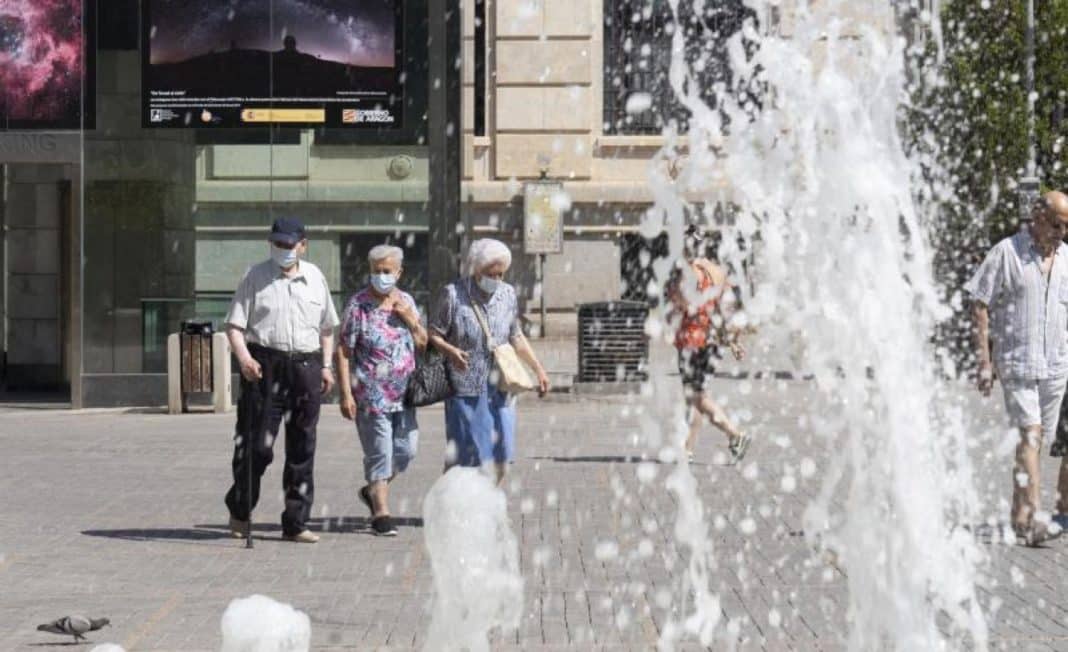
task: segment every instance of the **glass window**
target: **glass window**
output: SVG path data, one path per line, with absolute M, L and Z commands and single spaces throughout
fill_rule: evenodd
M 660 288 L 649 287 L 657 283 L 652 262 L 656 259 L 667 257 L 669 252 L 668 234 L 662 232 L 654 238 L 647 238 L 635 233 L 623 234 L 619 240 L 621 251 L 620 262 L 623 287 L 620 297 L 624 300 L 647 302 L 654 306 L 657 302 Z
M 730 37 L 737 33 L 745 19 L 754 15 L 741 0 L 728 0 L 706 3 L 680 3 L 678 22 L 666 0 L 606 0 L 604 15 L 604 56 L 603 133 L 613 135 L 659 135 L 669 122 L 677 120 L 679 132 L 687 131 L 687 113 L 676 100 L 666 72 L 670 69 L 673 33 L 679 24 L 686 33 L 686 59 L 706 102 L 712 103 L 717 85 L 729 84 L 730 77 L 726 46 Z M 701 7 L 701 14 L 694 14 L 694 6 Z
M 166 340 L 185 321 L 208 321 L 220 330 L 232 295 L 247 268 L 269 258 L 268 230 L 275 217 L 296 216 L 306 225 L 309 242 L 306 260 L 323 271 L 338 307 L 366 279 L 365 256 L 373 245 L 390 241 L 406 248 L 406 287 L 424 303 L 428 294 L 427 8 L 423 0 L 374 0 L 356 5 L 334 0 L 308 0 L 298 12 L 292 3 L 142 0 L 101 4 L 97 125 L 84 131 L 84 166 L 82 170 L 84 263 L 83 350 L 85 392 L 91 404 L 147 402 L 138 392 L 158 400 L 165 395 Z

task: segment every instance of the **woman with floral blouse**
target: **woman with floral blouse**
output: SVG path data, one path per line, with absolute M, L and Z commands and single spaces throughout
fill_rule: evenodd
M 427 335 L 412 297 L 395 286 L 403 271 L 403 249 L 380 244 L 369 252 L 370 274 L 369 285 L 350 298 L 343 313 L 338 365 L 341 394 L 341 411 L 344 417 L 355 421 L 364 454 L 364 471 L 367 484 L 359 490 L 359 498 L 372 512 L 372 530 L 378 536 L 394 536 L 397 532 L 388 505 L 389 483 L 409 466 L 416 453 L 418 442 L 418 428 L 414 409 L 404 406 L 404 398 L 408 380 L 416 365 L 415 351 L 426 347 Z

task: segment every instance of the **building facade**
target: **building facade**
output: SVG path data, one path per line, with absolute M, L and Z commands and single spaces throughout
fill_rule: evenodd
M 94 125 L 74 131 L 0 129 L 1 238 L 0 337 L 5 391 L 59 391 L 75 406 L 161 404 L 166 400 L 165 338 L 185 320 L 220 320 L 243 270 L 267 256 L 266 232 L 273 216 L 294 215 L 309 225 L 310 259 L 323 269 L 338 303 L 364 283 L 366 251 L 384 240 L 406 248 L 407 287 L 426 306 L 437 282 L 431 279 L 431 199 L 439 182 L 431 172 L 433 132 L 407 142 L 369 142 L 326 129 L 156 129 L 142 126 L 142 47 L 151 34 L 140 29 L 136 0 L 102 3 L 96 22 Z M 543 298 L 547 313 L 545 335 L 564 342 L 574 336 L 577 304 L 624 298 L 645 299 L 647 256 L 658 255 L 663 242 L 643 237 L 638 226 L 653 197 L 646 181 L 671 119 L 685 132 L 685 120 L 666 82 L 673 22 L 667 3 L 626 0 L 473 0 L 463 2 L 460 66 L 462 85 L 456 123 L 448 122 L 444 131 L 459 129 L 461 177 L 457 251 L 474 237 L 497 237 L 512 245 L 516 257 L 510 277 L 520 290 L 526 322 L 536 332 L 542 321 L 535 315 Z M 563 252 L 546 256 L 541 286 L 535 256 L 523 255 L 523 186 L 542 177 L 564 184 Z M 709 89 L 726 74 L 725 37 L 737 30 L 746 14 L 741 0 L 709 3 L 700 16 L 679 13 L 691 39 L 714 43 L 703 71 Z M 763 29 L 789 29 L 788 9 L 757 18 Z M 427 73 L 421 93 L 432 95 L 443 80 Z

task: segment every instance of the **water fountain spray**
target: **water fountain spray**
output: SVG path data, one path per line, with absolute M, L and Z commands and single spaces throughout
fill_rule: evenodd
M 689 111 L 688 157 L 677 179 L 670 180 L 654 164 L 651 180 L 657 203 L 646 217 L 645 232 L 666 229 L 672 242 L 669 259 L 656 264 L 659 279 L 681 250 L 681 229 L 688 216 L 712 214 L 708 206 L 731 206 L 734 219 L 711 225 L 723 233 L 720 260 L 737 273 L 748 256 L 753 291 L 744 293 L 748 316 L 768 342 L 804 341 L 803 365 L 813 374 L 821 398 L 807 416 L 836 455 L 819 496 L 805 512 L 805 535 L 836 558 L 849 583 L 850 649 L 986 649 L 989 636 L 975 585 L 984 556 L 965 526 L 978 522 L 978 500 L 967 455 L 962 413 L 951 401 L 929 338 L 936 323 L 950 314 L 938 297 L 928 233 L 933 208 L 917 199 L 918 167 L 906 154 L 899 131 L 899 108 L 906 95 L 906 40 L 898 34 L 892 6 L 860 0 L 827 0 L 788 7 L 766 0 L 746 0 L 754 17 L 728 42 L 732 79 L 718 88 L 711 103 L 694 70 L 692 30 L 675 29 L 670 80 L 678 100 Z M 719 606 L 708 585 L 716 559 L 705 530 L 699 493 L 684 463 L 667 480 L 680 502 L 675 534 L 690 557 L 684 600 L 689 612 L 665 626 L 660 647 L 670 649 L 687 634 L 707 643 L 718 629 Z M 662 157 L 672 159 L 679 143 L 670 135 Z M 682 0 L 670 1 L 677 17 Z M 675 427 L 674 440 L 681 447 L 681 432 Z

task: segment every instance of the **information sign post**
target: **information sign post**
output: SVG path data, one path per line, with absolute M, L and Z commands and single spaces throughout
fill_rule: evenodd
M 539 337 L 546 337 L 545 268 L 547 255 L 563 253 L 563 232 L 564 210 L 567 203 L 562 182 L 548 181 L 543 170 L 541 179 L 524 185 L 524 254 L 538 255 L 537 281 L 540 292 L 539 308 L 541 325 Z

